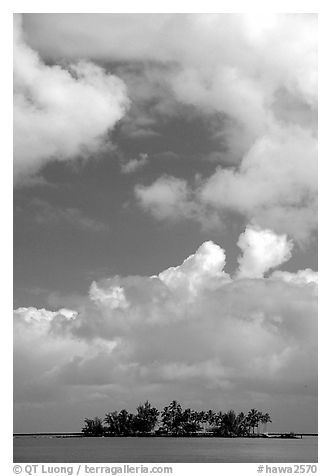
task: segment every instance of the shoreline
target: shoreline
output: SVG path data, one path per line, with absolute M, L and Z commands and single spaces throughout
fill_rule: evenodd
M 71 433 L 14 433 L 12 438 L 20 438 L 24 437 L 37 438 L 217 438 L 232 439 L 236 438 L 259 439 L 301 439 L 304 437 L 318 437 L 318 433 L 273 433 L 252 435 L 240 436 L 221 436 L 207 433 L 201 434 L 176 435 L 166 434 L 149 434 L 141 435 L 143 434 L 129 435 L 109 435 L 91 436 L 87 436 L 82 433 L 76 432 Z

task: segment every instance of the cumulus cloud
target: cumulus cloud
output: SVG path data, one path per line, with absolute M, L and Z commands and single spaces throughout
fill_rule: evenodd
M 190 296 L 195 296 L 203 287 L 210 288 L 215 281 L 229 280 L 229 276 L 223 271 L 225 264 L 225 251 L 211 241 L 207 241 L 201 245 L 195 253 L 184 260 L 180 266 L 175 267 L 171 267 L 160 273 L 157 277 L 169 288 L 181 292 L 188 291 Z
M 113 286 L 108 289 L 104 289 L 99 287 L 95 281 L 91 285 L 89 295 L 92 301 L 99 303 L 105 303 L 112 309 L 116 309 L 118 308 L 125 309 L 129 307 L 129 304 L 126 299 L 123 287 L 119 286 Z
M 315 100 L 317 75 L 315 70 L 316 50 L 316 37 L 312 35 L 306 36 L 307 30 L 316 33 L 316 15 L 269 15 L 268 19 L 255 13 L 251 15 L 225 14 L 150 14 L 145 15 L 123 14 L 79 14 L 25 15 L 25 24 L 31 44 L 45 54 L 55 57 L 64 56 L 71 58 L 80 57 L 92 57 L 103 60 L 112 57 L 119 60 L 143 60 L 180 63 L 193 65 L 202 70 L 202 66 L 213 67 L 216 71 L 224 65 L 245 68 L 253 78 L 257 68 L 262 74 L 261 79 L 273 82 L 285 82 L 289 88 L 297 88 L 301 94 Z M 303 47 L 308 54 L 303 57 L 299 54 Z M 205 85 L 204 90 L 211 90 L 210 83 Z M 128 43 L 127 39 L 130 35 L 135 40 Z M 273 55 L 265 54 L 272 49 Z M 53 39 L 48 34 L 50 30 L 53 34 Z
M 39 309 L 32 307 L 26 308 L 22 307 L 15 310 L 15 314 L 21 318 L 24 321 L 29 323 L 34 322 L 51 321 L 57 316 L 62 316 L 67 319 L 74 319 L 77 315 L 78 312 L 63 308 L 58 311 L 51 311 L 44 309 Z
M 159 221 L 166 220 L 176 223 L 183 219 L 197 220 L 205 231 L 218 230 L 222 230 L 222 222 L 219 213 L 212 207 L 207 204 L 203 204 L 196 200 L 196 194 L 188 184 L 186 180 L 166 175 L 158 178 L 151 185 L 145 185 L 139 184 L 135 186 L 134 193 L 138 206 L 151 215 Z
M 160 219 L 170 218 L 171 219 L 177 219 L 181 217 L 189 217 L 196 212 L 196 204 L 191 201 L 189 188 L 185 180 L 169 176 L 164 176 L 159 178 L 149 186 L 139 185 L 135 186 L 135 195 L 141 207 L 151 212 L 155 218 Z
M 252 224 L 240 237 L 238 244 L 242 251 L 238 269 L 231 278 L 225 271 L 225 250 L 208 240 L 181 264 L 165 270 L 154 276 L 114 276 L 94 283 L 74 311 L 52 311 L 26 308 L 15 311 L 15 398 L 22 404 L 57 400 L 74 401 L 78 426 L 82 418 L 81 405 L 94 411 L 96 402 L 113 403 L 113 407 L 132 406 L 140 399 L 151 398 L 157 405 L 175 397 L 189 405 L 246 408 L 259 403 L 272 412 L 274 420 L 285 414 L 289 423 L 298 409 L 298 400 L 309 415 L 316 397 L 317 361 L 317 274 L 309 268 L 293 273 L 272 270 L 290 258 L 293 238 L 301 243 L 310 238 L 317 225 L 317 80 L 316 15 L 138 15 L 39 15 L 24 16 L 24 25 L 28 46 L 17 29 L 15 63 L 15 172 L 18 178 L 35 172 L 50 159 L 67 160 L 77 155 L 92 152 L 102 145 L 105 135 L 125 113 L 128 95 L 133 103 L 133 114 L 124 119 L 123 130 L 131 138 L 158 134 L 156 124 L 174 117 L 184 106 L 195 110 L 200 118 L 219 118 L 220 151 L 213 146 L 213 158 L 224 164 L 192 183 L 177 177 L 161 176 L 152 183 L 136 185 L 134 192 L 138 204 L 158 220 L 197 220 L 203 224 L 218 224 L 225 214 L 239 215 Z M 119 62 L 115 72 L 122 80 L 91 64 L 90 59 L 96 62 Z M 59 57 L 75 63 L 66 68 L 44 63 L 34 50 L 56 63 Z M 142 166 L 139 158 L 124 164 L 127 174 Z M 282 401 L 281 409 L 275 416 L 272 410 Z
M 47 56 L 72 58 L 92 58 L 98 61 L 121 61 L 118 72 L 127 84 L 134 103 L 135 113 L 124 121 L 129 134 L 155 134 L 154 124 L 166 118 L 174 117 L 184 105 L 195 108 L 202 117 L 222 117 L 219 133 L 221 155 L 225 160 L 224 165 L 233 164 L 233 169 L 219 167 L 197 187 L 190 191 L 192 199 L 189 206 L 180 207 L 180 216 L 204 222 L 207 206 L 215 210 L 210 219 L 215 222 L 215 214 L 239 213 L 249 222 L 289 234 L 301 243 L 308 240 L 316 228 L 317 184 L 317 16 L 308 14 L 285 14 L 259 15 L 255 14 L 182 14 L 112 15 L 80 14 L 25 15 L 24 26 L 31 44 Z M 148 187 L 138 187 L 137 201 L 159 219 L 168 219 L 178 215 L 178 207 L 172 206 L 162 176 Z M 172 195 L 186 198 L 189 186 L 173 176 Z M 167 187 L 169 193 L 170 185 L 168 177 Z
M 25 15 L 25 25 L 31 44 L 45 54 L 55 57 L 90 57 L 101 60 L 112 58 L 123 61 L 147 61 L 153 63 L 161 63 L 163 72 L 179 99 L 206 109 L 222 111 L 241 121 L 252 130 L 259 131 L 264 129 L 275 99 L 274 93 L 282 88 L 298 99 L 314 108 L 316 104 L 317 82 L 316 60 L 317 56 L 316 45 L 316 15 L 273 14 L 268 16 L 255 14 L 151 14 L 145 15 L 79 14 Z M 127 42 L 128 37 L 135 40 Z
M 65 309 L 54 311 L 21 308 L 15 311 L 14 329 L 15 343 L 15 399 L 18 405 L 28 401 L 40 408 L 42 398 L 60 402 L 64 399 L 75 402 L 77 426 L 85 415 L 79 414 L 79 408 L 86 408 L 87 398 L 103 408 L 111 401 L 114 409 L 127 405 L 132 409 L 139 399 L 148 398 L 160 406 L 172 398 L 178 398 L 185 404 L 219 408 L 248 408 L 258 400 L 271 411 L 277 422 L 277 410 L 273 411 L 276 400 L 285 398 L 281 411 L 286 412 L 289 419 L 294 417 L 298 400 L 305 406 L 316 397 L 317 363 L 317 306 L 316 285 L 311 269 L 289 274 L 276 272 L 267 278 L 262 277 L 263 271 L 280 263 L 287 255 L 291 244 L 285 244 L 283 237 L 272 236 L 270 231 L 250 229 L 242 238 L 245 258 L 239 266 L 247 268 L 247 242 L 253 240 L 266 255 L 254 254 L 249 266 L 256 271 L 247 277 L 235 275 L 231 278 L 225 271 L 225 251 L 218 245 L 210 241 L 202 244 L 197 251 L 176 267 L 169 268 L 153 276 L 114 276 L 92 284 L 88 298 L 83 298 L 77 311 Z M 277 249 L 271 261 L 268 255 L 268 245 L 273 241 Z M 291 406 L 291 398 L 296 404 Z
M 296 273 L 292 273 L 284 271 L 274 271 L 271 276 L 272 277 L 277 279 L 281 279 L 288 283 L 292 283 L 300 285 L 305 285 L 311 283 L 317 285 L 318 281 L 318 273 L 314 271 L 309 268 L 297 271 Z
M 317 226 L 317 143 L 311 132 L 298 127 L 283 127 L 273 126 L 268 133 L 257 139 L 246 154 L 237 168 L 224 168 L 219 166 L 211 176 L 190 186 L 185 180 L 169 176 L 165 179 L 161 177 L 149 185 L 136 187 L 136 196 L 140 205 L 151 212 L 157 219 L 169 219 L 183 217 L 194 219 L 203 222 L 208 211 L 213 210 L 221 218 L 224 213 L 233 212 L 238 213 L 258 226 L 271 228 L 281 233 L 288 233 L 300 243 L 307 241 Z
M 82 61 L 69 65 L 65 68 L 58 65 L 46 65 L 37 53 L 26 44 L 23 35 L 20 16 L 15 16 L 14 33 L 14 176 L 16 183 L 35 173 L 50 160 L 71 160 L 79 155 L 85 156 L 96 151 L 105 144 L 107 133 L 123 116 L 129 104 L 125 85 L 120 79 L 107 73 L 100 67 L 88 61 Z
M 270 230 L 263 230 L 251 227 L 247 227 L 244 233 L 241 234 L 237 244 L 243 253 L 239 260 L 238 277 L 247 278 L 261 278 L 269 269 L 274 268 L 291 258 L 292 243 L 287 241 L 286 235 L 277 235 Z
M 281 232 L 288 232 L 299 240 L 306 238 L 317 225 L 317 143 L 311 132 L 296 127 L 276 128 L 257 140 L 244 157 L 238 170 L 218 168 L 214 174 L 206 180 L 200 191 L 202 201 L 210 203 L 217 207 L 238 211 L 261 226 L 270 226 Z

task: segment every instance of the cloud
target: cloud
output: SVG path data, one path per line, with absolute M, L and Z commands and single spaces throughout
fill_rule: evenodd
M 139 203 L 142 208 L 151 212 L 154 217 L 161 220 L 167 218 L 174 219 L 191 216 L 195 211 L 195 204 L 190 199 L 190 192 L 185 180 L 169 176 L 164 176 L 157 179 L 155 182 L 148 186 L 138 185 L 135 188 L 135 195 Z
M 88 61 L 82 61 L 69 65 L 65 68 L 58 65 L 46 65 L 37 53 L 25 43 L 21 26 L 21 16 L 15 16 L 14 31 L 14 176 L 16 184 L 37 172 L 50 160 L 71 160 L 78 156 L 87 156 L 101 148 L 107 142 L 107 134 L 123 116 L 129 104 L 125 85 L 120 79 L 107 73 L 100 67 Z
M 295 273 L 285 272 L 287 271 L 274 271 L 270 277 L 277 279 L 281 279 L 288 283 L 293 283 L 299 285 L 306 285 L 311 283 L 317 285 L 318 281 L 318 273 L 308 268 L 304 270 L 300 270 Z
M 223 409 L 235 408 L 245 409 L 258 404 L 271 411 L 274 420 L 281 419 L 285 412 L 290 426 L 298 419 L 298 401 L 305 408 L 314 408 L 317 380 L 317 299 L 314 272 L 306 270 L 289 275 L 277 272 L 266 278 L 261 274 L 269 267 L 278 265 L 285 257 L 291 246 L 281 236 L 273 235 L 270 231 L 250 229 L 244 234 L 243 257 L 239 267 L 247 266 L 247 242 L 254 236 L 255 249 L 267 251 L 266 243 L 274 243 L 277 249 L 272 260 L 266 255 L 254 257 L 251 276 L 230 276 L 224 271 L 225 251 L 218 245 L 210 241 L 204 243 L 180 265 L 165 270 L 154 276 L 115 276 L 92 283 L 88 297 L 81 300 L 75 311 L 66 310 L 54 311 L 21 308 L 15 311 L 14 328 L 15 400 L 17 405 L 30 405 L 31 417 L 34 413 L 33 406 L 40 412 L 47 401 L 74 402 L 77 427 L 82 420 L 88 401 L 94 402 L 89 411 L 96 412 L 96 408 L 105 408 L 112 401 L 112 408 L 134 407 L 139 400 L 147 397 L 160 407 L 173 397 L 182 400 L 184 404 Z M 283 401 L 281 412 L 277 410 L 278 401 Z
M 165 63 L 170 62 L 182 65 L 191 65 L 202 70 L 202 66 L 212 68 L 216 72 L 223 66 L 239 66 L 253 77 L 257 68 L 262 74 L 261 79 L 273 82 L 285 82 L 289 88 L 300 90 L 301 94 L 313 99 L 316 92 L 317 73 L 314 69 L 316 57 L 316 39 L 314 35 L 305 36 L 307 32 L 316 33 L 317 16 L 305 14 L 300 15 L 274 14 L 267 18 L 253 14 L 143 14 L 138 16 L 134 14 L 45 14 L 31 15 L 24 16 L 24 25 L 32 45 L 46 55 L 54 57 L 91 57 L 101 60 L 112 58 L 124 61 L 155 61 Z M 303 49 L 308 53 L 304 58 L 298 54 Z M 211 83 L 205 84 L 205 90 L 211 90 L 212 78 Z M 128 42 L 130 34 L 134 41 Z M 272 49 L 273 55 L 266 55 Z M 47 34 L 51 31 L 53 39 Z
M 180 179 L 169 175 L 165 175 L 160 177 L 149 185 L 145 185 L 139 184 L 135 186 L 134 193 L 138 206 L 148 213 L 151 213 L 154 218 L 160 221 L 168 220 L 174 223 L 178 223 L 184 219 L 197 220 L 205 231 L 216 230 L 220 231 L 222 228 L 222 222 L 220 214 L 207 204 L 203 204 L 196 199 L 196 194 L 193 188 L 190 187 L 185 179 Z
M 206 179 L 199 179 L 190 186 L 185 180 L 169 176 L 165 179 L 161 177 L 148 186 L 137 186 L 135 191 L 138 202 L 145 210 L 149 210 L 157 219 L 175 219 L 179 217 L 193 219 L 204 223 L 208 215 L 211 224 L 216 223 L 215 214 L 221 221 L 224 215 L 231 212 L 238 213 L 248 220 L 263 228 L 269 227 L 280 233 L 287 233 L 301 243 L 306 242 L 317 227 L 317 142 L 310 132 L 297 127 L 285 128 L 275 126 L 269 133 L 256 140 L 237 168 L 217 167 L 215 172 Z M 160 190 L 168 190 L 163 195 Z
M 257 140 L 244 157 L 239 168 L 235 170 L 218 168 L 214 174 L 206 180 L 199 192 L 201 200 L 220 208 L 239 212 L 262 227 L 271 227 L 280 232 L 287 232 L 299 240 L 307 238 L 317 225 L 317 142 L 310 132 L 296 127 L 280 128 L 276 127 L 267 134 Z
M 317 16 L 309 14 L 173 14 L 119 15 L 73 14 L 31 15 L 24 16 L 24 27 L 31 44 L 47 57 L 85 58 L 92 58 L 97 61 L 116 61 L 120 63 L 116 71 L 127 85 L 134 108 L 123 120 L 123 131 L 132 136 L 157 132 L 157 125 L 181 114 L 184 107 L 193 108 L 201 118 L 219 118 L 219 131 L 212 131 L 220 144 L 219 151 L 214 149 L 205 155 L 222 153 L 224 167 L 218 167 L 197 186 L 192 187 L 175 177 L 167 179 L 167 194 L 163 203 L 158 193 L 165 192 L 166 184 L 162 176 L 150 185 L 135 189 L 138 202 L 158 219 L 172 219 L 179 215 L 184 218 L 206 222 L 206 208 L 212 224 L 221 221 L 224 214 L 239 214 L 248 222 L 288 234 L 300 243 L 308 241 L 317 227 Z M 170 187 L 173 196 L 190 197 L 189 203 L 177 208 L 170 204 Z
M 217 223 L 216 216 L 222 221 L 222 217 L 231 212 L 238 213 L 256 225 L 265 228 L 269 227 L 280 233 L 286 233 L 301 243 L 306 242 L 317 227 L 317 142 L 310 132 L 297 127 L 285 128 L 275 126 L 269 133 L 258 139 L 249 150 L 237 168 L 217 167 L 215 172 L 206 179 L 200 179 L 191 185 L 185 180 L 174 177 L 160 178 L 149 185 L 136 187 L 135 192 L 139 205 L 150 212 L 158 219 L 178 219 L 178 217 L 192 219 L 205 223 L 207 216 L 211 224 Z
M 121 163 L 121 169 L 122 173 L 126 174 L 130 174 L 135 172 L 139 169 L 143 168 L 149 162 L 148 158 L 148 154 L 144 153 L 140 153 L 138 157 L 139 158 L 132 159 L 125 163 Z
M 316 60 L 317 56 L 316 15 L 273 14 L 267 19 L 262 16 L 246 14 L 152 14 L 143 15 L 81 14 L 44 14 L 40 15 L 24 15 L 24 25 L 32 45 L 44 54 L 53 57 L 108 59 L 147 64 L 146 77 L 150 75 L 148 82 L 155 86 L 168 82 L 173 92 L 181 102 L 193 104 L 203 109 L 221 111 L 241 121 L 252 131 L 260 131 L 264 129 L 272 108 L 275 92 L 282 88 L 298 99 L 314 108 L 316 104 L 317 82 Z M 158 65 L 163 74 L 151 79 Z M 132 67 L 130 75 L 133 81 L 135 71 Z M 144 83 L 140 81 L 140 89 L 144 89 Z M 128 36 L 135 41 L 127 42 Z
M 277 235 L 270 230 L 263 230 L 251 227 L 247 227 L 244 233 L 241 234 L 237 244 L 243 253 L 239 260 L 238 278 L 262 278 L 267 271 L 280 265 L 291 257 L 291 251 L 293 244 L 287 241 L 286 235 Z
M 77 317 L 77 313 L 78 312 L 63 308 L 58 311 L 51 311 L 44 309 L 38 309 L 33 307 L 27 308 L 21 307 L 15 311 L 16 315 L 21 317 L 23 321 L 28 322 L 26 323 L 47 321 L 49 322 L 53 320 L 56 316 L 60 315 L 67 319 L 73 319 Z
M 116 308 L 124 309 L 128 308 L 129 304 L 126 298 L 123 287 L 119 286 L 113 286 L 109 289 L 104 289 L 99 287 L 95 281 L 91 285 L 89 295 L 92 301 L 99 303 L 105 303 L 112 309 L 118 309 Z
M 225 264 L 225 251 L 211 241 L 207 241 L 202 244 L 194 254 L 185 259 L 181 265 L 176 267 L 171 267 L 160 273 L 158 277 L 168 288 L 176 290 L 176 292 L 188 292 L 190 296 L 194 296 L 203 288 L 212 286 L 215 280 L 228 280 L 229 276 L 223 271 Z

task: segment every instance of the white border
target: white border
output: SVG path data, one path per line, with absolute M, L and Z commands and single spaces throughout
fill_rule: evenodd
M 330 68 L 331 23 L 327 2 L 297 1 L 250 1 L 223 1 L 183 2 L 175 1 L 161 2 L 122 0 L 121 2 L 99 1 L 88 2 L 84 1 L 76 2 L 59 0 L 55 2 L 45 2 L 39 1 L 24 1 L 2 2 L 0 20 L 1 41 L 1 118 L 3 146 L 0 160 L 1 182 L 1 258 L 2 270 L 1 274 L 2 322 L 4 331 L 1 346 L 2 380 L 1 403 L 2 413 L 1 450 L 2 458 L 0 464 L 1 474 L 12 474 L 12 320 L 12 254 L 13 250 L 12 219 L 13 214 L 12 205 L 12 12 L 133 12 L 137 13 L 154 12 L 174 13 L 187 12 L 279 12 L 288 13 L 315 12 L 319 13 L 319 101 L 320 108 L 319 121 L 319 223 L 320 238 L 319 242 L 320 270 L 319 327 L 319 465 L 318 474 L 326 475 L 329 455 L 330 413 L 329 405 L 330 359 L 326 351 L 330 349 L 330 304 L 327 298 L 330 294 L 329 285 L 330 244 L 331 238 L 329 222 L 331 199 L 329 192 L 330 188 L 330 163 L 329 144 L 331 131 L 330 121 L 326 120 L 329 114 L 331 81 Z M 175 465 L 174 474 L 220 474 L 220 470 L 228 475 L 237 474 L 256 474 L 257 464 L 222 464 L 205 464 L 193 465 L 187 464 Z

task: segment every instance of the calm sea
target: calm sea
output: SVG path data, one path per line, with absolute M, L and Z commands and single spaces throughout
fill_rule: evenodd
M 81 462 L 102 463 L 149 463 L 156 462 L 163 463 L 167 462 L 172 463 L 245 462 L 267 462 L 310 463 L 317 462 L 317 437 L 305 437 L 301 439 L 258 439 L 236 438 L 232 439 L 220 438 L 121 438 L 65 438 L 43 437 L 16 437 L 14 441 L 14 462 L 36 462 L 54 463 L 58 462 L 69 463 Z

